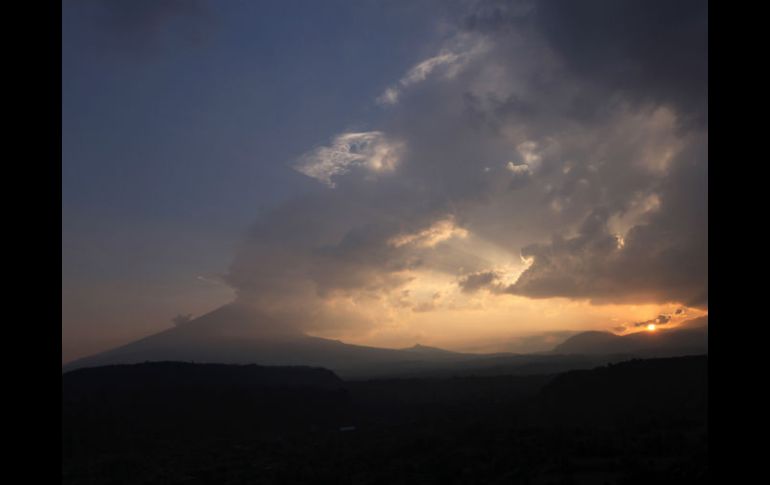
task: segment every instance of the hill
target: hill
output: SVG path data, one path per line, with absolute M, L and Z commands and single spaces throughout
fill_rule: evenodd
M 654 331 L 643 331 L 620 336 L 609 332 L 590 331 L 581 333 L 571 337 L 553 349 L 552 354 L 575 355 L 605 355 L 620 354 L 641 357 L 666 357 L 671 356 L 704 354 L 708 353 L 708 320 L 706 316 L 701 318 L 690 320 L 680 327 L 671 329 L 660 328 Z
M 296 367 L 269 367 L 253 365 L 199 364 L 179 362 L 155 362 L 129 365 L 114 365 L 80 369 L 65 373 L 61 378 L 64 396 L 76 396 L 92 391 L 97 391 L 102 394 L 116 393 L 157 392 L 161 391 L 170 393 L 193 389 L 198 392 L 236 389 L 245 390 L 295 388 L 336 389 L 343 387 L 343 382 L 332 372 L 324 368 Z
M 320 369 L 164 363 L 84 369 L 63 375 L 63 456 L 62 483 L 70 485 L 93 483 L 151 484 L 172 483 L 424 483 L 429 484 L 464 483 L 707 483 L 707 356 L 689 358 L 638 360 L 559 375 L 389 379 L 340 382 L 332 373 Z M 285 378 L 302 385 L 281 386 Z M 79 393 L 72 394 L 73 384 L 80 385 Z
M 558 375 L 541 390 L 536 401 L 536 409 L 543 422 L 576 425 L 583 424 L 628 425 L 634 423 L 644 423 L 654 420 L 685 420 L 705 422 L 707 415 L 708 389 L 708 356 L 699 356 L 653 359 L 637 359 L 586 370 L 575 370 Z

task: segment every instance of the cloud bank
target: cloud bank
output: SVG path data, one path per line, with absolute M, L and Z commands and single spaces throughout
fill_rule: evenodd
M 403 318 L 404 312 L 422 313 L 471 307 L 480 291 L 500 300 L 517 297 L 586 300 L 595 304 L 666 303 L 708 308 L 707 219 L 707 5 L 699 1 L 668 2 L 653 0 L 575 2 L 548 0 L 533 2 L 473 1 L 446 23 L 452 27 L 441 50 L 405 70 L 377 100 L 384 112 L 379 124 L 358 132 L 339 130 L 325 147 L 298 147 L 294 170 L 319 182 L 318 187 L 261 216 L 243 243 L 226 279 L 237 290 L 240 303 L 304 330 L 370 328 Z

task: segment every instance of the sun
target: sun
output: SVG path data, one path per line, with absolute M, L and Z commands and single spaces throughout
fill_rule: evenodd
M 646 326 L 647 330 L 651 332 L 656 330 L 656 325 L 651 323 Z

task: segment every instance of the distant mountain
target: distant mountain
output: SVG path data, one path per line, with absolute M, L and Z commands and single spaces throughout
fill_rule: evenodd
M 643 331 L 621 336 L 609 332 L 591 331 L 581 333 L 570 338 L 553 349 L 552 354 L 573 355 L 600 355 L 623 354 L 648 357 L 662 357 L 666 356 L 708 354 L 708 316 L 687 321 L 679 327 L 671 329 L 660 328 L 654 331 Z
M 419 345 L 421 344 L 417 344 L 412 347 L 401 349 L 402 352 L 413 355 L 426 357 L 434 359 L 459 359 L 476 356 L 478 354 L 471 354 L 456 352 L 434 347 Z
M 608 353 L 606 350 L 619 344 L 623 337 L 609 332 L 595 331 L 587 331 L 576 335 L 569 338 L 564 342 L 554 347 L 553 353 L 564 354 L 591 354 Z
M 349 344 L 336 340 L 308 336 L 259 319 L 238 304 L 230 304 L 181 325 L 105 352 L 71 362 L 63 366 L 63 373 L 82 368 L 121 364 L 167 361 L 232 364 L 256 364 L 266 366 L 310 366 L 330 369 L 344 379 L 383 377 L 526 374 L 562 372 L 569 369 L 588 368 L 618 360 L 618 356 L 628 357 L 641 349 L 653 349 L 655 345 L 641 345 L 632 338 L 597 332 L 576 335 L 549 353 L 527 354 L 498 353 L 494 354 L 461 353 L 420 345 L 402 349 L 388 349 Z M 684 347 L 664 346 L 667 350 L 661 355 L 674 355 Z M 663 343 L 677 339 L 657 338 Z M 698 353 L 685 348 L 685 353 Z M 641 354 L 658 355 L 654 351 Z
M 303 366 L 324 367 L 351 376 L 363 376 L 381 373 L 395 374 L 420 369 L 433 362 L 460 361 L 473 358 L 474 354 L 464 354 L 419 345 L 406 349 L 388 349 L 349 344 L 334 340 L 308 336 L 300 333 L 278 330 L 274 327 L 258 321 L 249 311 L 235 304 L 222 307 L 187 323 L 147 337 L 109 351 L 74 361 L 63 366 L 64 372 L 86 367 L 164 361 L 236 364 L 255 364 L 275 366 Z

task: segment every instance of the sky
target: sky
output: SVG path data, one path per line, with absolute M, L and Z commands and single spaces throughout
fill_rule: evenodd
M 706 1 L 598 0 L 485 1 L 481 0 L 246 1 L 146 0 L 130 1 L 64 0 L 62 6 L 62 359 L 64 363 L 172 327 L 175 315 L 199 316 L 231 301 L 252 311 L 256 322 L 355 343 L 387 347 L 434 345 L 460 351 L 541 351 L 574 332 L 591 329 L 628 333 L 654 323 L 667 328 L 708 312 L 708 114 L 707 5 Z

